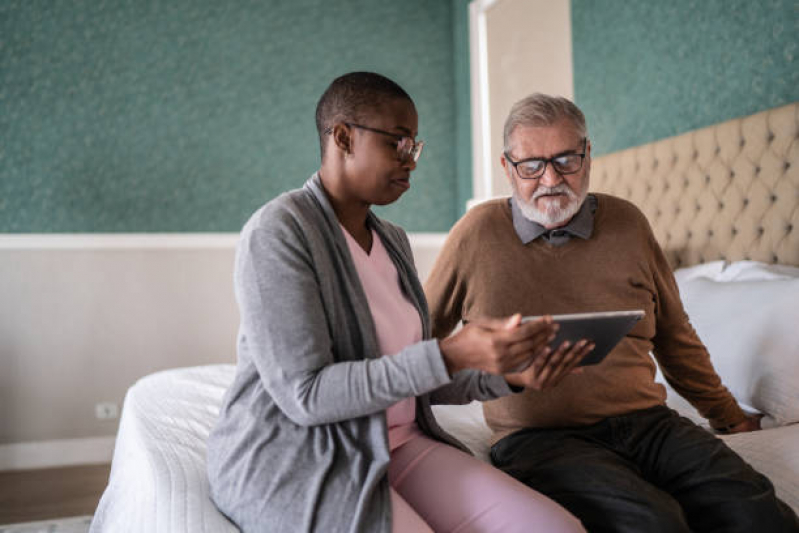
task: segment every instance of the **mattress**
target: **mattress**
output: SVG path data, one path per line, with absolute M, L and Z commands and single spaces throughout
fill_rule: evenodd
M 217 509 L 211 500 L 205 466 L 206 452 L 205 443 L 217 417 L 224 393 L 234 377 L 234 365 L 213 365 L 164 371 L 144 377 L 128 390 L 124 403 L 109 482 L 97 509 L 90 531 L 205 532 L 222 533 L 239 531 Z M 799 513 L 799 423 L 752 433 L 724 436 L 724 440 L 757 469 L 767 475 L 774 482 L 779 496 Z M 441 425 L 464 443 L 480 458 L 487 461 L 489 430 L 484 421 L 480 404 L 475 402 L 464 406 L 434 406 L 434 412 Z
M 102 496 L 89 532 L 203 532 L 213 533 L 239 532 L 237 528 L 221 514 L 211 500 L 206 470 L 206 441 L 218 415 L 224 393 L 234 378 L 235 367 L 231 365 L 215 365 L 170 370 L 148 375 L 129 388 L 124 401 L 108 485 Z

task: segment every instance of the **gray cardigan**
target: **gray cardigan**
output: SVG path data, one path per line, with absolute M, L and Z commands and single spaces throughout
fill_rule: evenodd
M 422 316 L 424 340 L 388 357 L 381 357 L 373 320 L 344 236 L 317 173 L 301 188 L 281 195 L 258 210 L 244 226 L 237 249 L 234 282 L 241 318 L 237 344 L 238 358 L 236 378 L 226 394 L 217 423 L 209 438 L 207 464 L 212 497 L 221 511 L 246 532 L 257 531 L 391 532 L 391 508 L 387 470 L 389 455 L 385 409 L 406 397 L 417 396 L 417 424 L 428 436 L 466 449 L 438 426 L 431 412 L 430 403 L 458 403 L 495 398 L 512 392 L 503 378 L 466 370 L 450 379 L 436 340 L 431 340 L 427 305 L 415 270 L 408 238 L 401 229 L 369 213 L 368 224 L 375 229 L 398 270 L 402 289 Z

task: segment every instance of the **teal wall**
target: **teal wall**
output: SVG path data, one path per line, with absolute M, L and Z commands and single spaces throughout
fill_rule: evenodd
M 452 0 L 455 95 L 455 163 L 456 177 L 454 191 L 457 201 L 456 207 L 458 217 L 465 213 L 466 202 L 473 198 L 471 126 L 471 115 L 469 19 L 469 0 Z
M 318 146 L 314 123 L 315 103 L 333 77 L 352 70 L 376 70 L 396 80 L 414 97 L 420 116 L 420 136 L 427 143 L 410 191 L 395 205 L 378 212 L 413 231 L 446 231 L 458 216 L 455 143 L 456 118 L 454 77 L 453 2 L 437 0 L 352 0 L 345 2 L 314 0 L 221 2 L 217 0 L 59 0 L 6 0 L 0 3 L 0 232 L 200 232 L 237 231 L 255 208 L 281 192 L 301 185 L 318 166 Z
M 662 2 L 647 0 L 572 0 L 575 99 L 586 114 L 596 155 L 646 143 L 697 128 L 799 100 L 799 3 L 795 0 L 673 0 Z
M 259 1 L 224 3 L 207 0 L 112 0 L 101 3 L 91 0 L 7 0 L 0 3 L 0 232 L 106 232 L 237 231 L 253 210 L 281 192 L 299 186 L 319 164 L 313 114 L 316 101 L 330 79 L 349 70 L 375 70 L 394 78 L 413 95 L 420 113 L 420 135 L 427 143 L 411 190 L 396 204 L 377 212 L 413 231 L 446 231 L 464 211 L 465 201 L 472 197 L 468 21 L 468 0 Z M 799 8 L 794 0 L 745 1 L 741 0 L 572 0 L 576 100 L 587 113 L 596 155 L 622 149 L 799 99 L 798 42 Z

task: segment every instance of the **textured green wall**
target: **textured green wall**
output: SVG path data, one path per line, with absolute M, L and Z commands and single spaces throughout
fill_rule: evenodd
M 193 232 L 236 231 L 256 207 L 283 191 L 300 186 L 318 166 L 318 146 L 314 123 L 314 108 L 319 95 L 334 77 L 351 70 L 375 70 L 395 79 L 414 97 L 420 116 L 420 137 L 427 143 L 410 191 L 396 204 L 378 212 L 414 231 L 446 231 L 459 215 L 455 171 L 455 118 L 452 2 L 437 0 L 353 0 L 342 2 L 315 0 L 220 2 L 216 0 L 58 0 L 6 0 L 0 3 L 0 232 Z
M 459 217 L 466 212 L 466 202 L 473 198 L 471 126 L 470 55 L 469 30 L 469 0 L 452 0 L 455 95 L 455 154 L 457 213 Z
M 642 144 L 697 128 L 799 100 L 799 3 L 795 0 L 673 0 L 662 2 L 647 0 L 572 0 L 575 99 L 586 114 L 596 155 Z

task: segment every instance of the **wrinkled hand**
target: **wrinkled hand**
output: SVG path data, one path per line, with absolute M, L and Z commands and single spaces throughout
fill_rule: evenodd
M 549 316 L 535 321 L 521 322 L 521 315 L 517 314 L 505 319 L 486 319 L 470 322 L 453 335 L 439 342 L 440 349 L 450 375 L 467 368 L 475 369 L 494 374 L 503 374 L 511 372 L 518 372 L 527 368 L 538 358 L 548 352 L 547 344 L 554 337 L 557 327 Z
M 505 375 L 506 380 L 513 385 L 539 390 L 556 386 L 565 377 L 570 374 L 583 373 L 583 368 L 575 366 L 595 347 L 594 343 L 582 340 L 572 345 L 567 341 L 563 343 L 552 353 L 547 347 L 547 353 L 543 356 L 537 358 L 525 371 Z
M 735 433 L 740 433 L 761 430 L 761 419 L 765 415 L 759 414 L 757 415 L 748 415 L 743 421 L 728 428 L 726 432 L 730 434 Z

